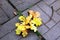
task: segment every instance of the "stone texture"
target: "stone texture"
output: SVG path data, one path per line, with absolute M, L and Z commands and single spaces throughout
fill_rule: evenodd
M 6 39 L 11 40 L 17 40 L 22 36 L 17 36 L 13 30 L 12 32 L 8 34 L 2 38 L 0 40 L 8 40 Z
M 22 13 L 24 16 L 28 16 L 28 12 L 27 14 L 28 10 L 26 10 Z
M 57 0 L 45 0 L 43 1 L 49 5 L 55 1 Z
M 15 0 L 11 0 L 12 3 L 17 7 L 17 9 L 21 10 L 25 10 L 25 9 L 30 8 L 28 7 L 38 2 L 39 1 L 41 0 L 18 0 L 14 3 L 13 1 Z M 21 4 L 21 2 L 22 2 L 22 3 Z M 17 5 L 18 6 L 16 6 L 16 5 Z
M 57 0 L 56 2 L 51 5 L 52 6 L 53 6 L 55 11 L 60 8 L 60 0 Z
M 23 0 L 9 0 L 16 6 L 22 4 L 22 5 L 27 1 Z M 25 1 L 25 2 L 24 3 L 24 1 Z
M 14 10 L 10 4 L 5 0 L 2 0 L 2 6 L 1 7 L 6 13 L 9 17 L 10 18 L 14 17 L 14 13 L 13 15 Z
M 55 40 L 60 34 L 60 30 L 59 32 L 60 28 L 60 23 L 59 23 L 56 25 L 50 30 L 45 34 L 43 35 L 46 39 L 47 40 Z
M 0 24 L 2 24 L 8 20 L 9 18 L 5 15 L 4 11 L 0 8 Z
M 60 36 L 59 38 L 56 40 L 60 40 Z
M 45 25 L 41 25 L 43 26 L 38 27 L 38 31 L 43 35 L 45 33 L 49 30 Z
M 55 22 L 51 20 L 52 21 L 49 21 L 46 25 L 50 28 L 54 26 L 55 24 Z
M 54 12 L 54 14 L 52 18 L 56 21 L 54 22 L 56 22 L 60 21 L 60 16 L 56 13 L 58 12 Z
M 49 19 L 49 17 L 40 9 L 37 5 L 31 8 L 32 10 L 40 12 L 40 16 L 41 14 L 40 18 L 41 17 L 43 22 L 46 23 Z
M 16 16 L 15 18 L 9 21 L 2 26 L 0 28 L 0 38 L 9 32 L 11 32 L 15 27 L 15 23 L 19 21 L 18 20 Z
M 2 0 L 0 0 L 0 8 L 2 5 Z
M 39 4 L 38 2 L 38 5 L 45 13 L 46 11 L 46 15 L 47 13 L 50 17 L 52 13 L 52 9 L 44 2 L 40 2 Z
M 57 11 L 58 15 L 60 15 L 60 10 Z

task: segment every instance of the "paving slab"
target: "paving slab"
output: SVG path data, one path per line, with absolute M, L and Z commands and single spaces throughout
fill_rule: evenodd
M 45 25 L 41 25 L 43 26 L 38 27 L 38 31 L 43 35 L 45 33 L 49 30 Z
M 52 20 L 50 21 L 46 24 L 49 28 L 53 27 L 56 23 Z
M 4 11 L 0 8 L 0 25 L 7 21 L 9 19 L 6 15 Z
M 22 14 L 27 17 L 28 15 L 28 10 L 29 9 L 25 10 Z
M 41 0 L 10 0 L 16 7 L 18 9 L 22 11 L 26 9 L 30 6 L 40 1 Z
M 0 40 L 8 40 L 6 39 L 11 40 L 17 40 L 22 36 L 17 36 L 15 33 L 15 31 L 12 31 L 12 32 L 8 34 L 2 38 Z
M 0 38 L 9 32 L 11 32 L 15 27 L 15 23 L 18 22 L 18 18 L 16 17 L 6 23 L 0 27 Z
M 38 3 L 38 5 L 44 12 L 50 16 L 51 16 L 52 12 L 52 10 L 46 3 L 42 1 L 43 2 Z
M 45 34 L 43 35 L 46 39 L 47 40 L 56 40 L 56 39 L 60 34 L 60 30 L 59 32 L 60 28 L 60 22 L 56 25 Z
M 13 18 L 14 17 L 14 13 L 13 15 L 14 10 L 12 6 L 5 0 L 2 0 L 1 4 L 2 2 L 2 4 L 1 8 L 5 11 L 9 18 Z
M 60 40 L 60 36 L 59 38 L 56 40 Z
M 52 5 L 55 11 L 59 9 L 60 7 L 60 0 L 58 0 L 51 5 L 51 7 Z
M 49 5 L 53 3 L 53 2 L 57 0 L 42 0 Z
M 2 0 L 0 0 L 0 8 L 2 5 Z
M 12 31 L 12 32 L 8 34 L 2 38 L 0 40 L 8 40 L 6 39 L 11 40 L 33 40 L 33 39 L 37 40 L 38 38 L 36 34 L 32 32 L 30 32 L 28 36 L 24 38 L 20 35 L 21 36 L 17 36 L 15 33 L 15 31 Z
M 60 10 L 59 11 L 58 9 L 57 14 L 60 15 Z
M 60 15 L 57 14 L 57 12 L 54 12 L 52 19 L 55 19 L 53 20 L 57 23 L 59 20 L 60 22 Z

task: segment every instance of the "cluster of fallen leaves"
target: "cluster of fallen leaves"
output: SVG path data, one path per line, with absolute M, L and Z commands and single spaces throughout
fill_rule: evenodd
M 23 16 L 19 16 L 18 19 L 22 22 L 18 22 L 14 25 L 16 26 L 16 30 L 15 30 L 17 35 L 23 34 L 21 35 L 24 37 L 26 37 L 28 34 L 28 29 L 31 30 L 33 30 L 35 32 L 39 30 L 37 29 L 41 24 L 42 26 L 42 19 L 40 17 L 40 13 L 36 11 L 30 10 L 28 12 L 28 16 L 27 17 Z

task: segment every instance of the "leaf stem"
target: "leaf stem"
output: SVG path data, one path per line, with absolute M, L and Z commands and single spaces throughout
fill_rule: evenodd
M 42 40 L 47 40 L 37 31 L 35 32 L 38 37 Z

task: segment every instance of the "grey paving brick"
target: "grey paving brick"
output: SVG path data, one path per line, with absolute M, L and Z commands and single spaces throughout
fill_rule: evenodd
M 19 36 L 16 35 L 14 30 L 13 32 L 12 30 L 12 32 L 8 34 L 2 38 L 0 40 L 8 40 L 6 39 L 11 40 L 19 40 L 17 39 L 22 40 L 33 40 L 33 39 L 37 40 L 38 38 L 36 34 L 32 32 L 31 32 L 26 36 L 28 37 L 23 38 L 21 35 Z
M 45 12 L 50 16 L 51 16 L 52 12 L 52 10 L 46 3 L 42 1 L 43 2 L 38 3 L 38 6 Z
M 19 21 L 18 20 L 16 16 L 15 18 L 14 18 L 6 23 L 2 26 L 0 28 L 0 38 L 9 32 L 11 32 L 15 27 L 15 23 Z
M 60 8 L 60 0 L 57 0 L 56 2 L 51 5 L 52 6 L 53 6 L 55 11 Z
M 0 24 L 1 24 L 7 21 L 9 18 L 5 15 L 4 11 L 0 8 Z
M 60 21 L 60 16 L 56 13 L 58 12 L 54 12 L 53 17 L 52 17 L 55 21 L 56 22 Z
M 38 27 L 38 31 L 43 35 L 45 33 L 49 30 L 45 25 L 41 25 L 43 26 Z
M 49 19 L 49 17 L 40 9 L 37 5 L 31 8 L 32 10 L 40 12 L 40 16 L 41 14 L 40 18 L 41 17 L 43 22 L 46 23 Z
M 2 4 L 2 0 L 0 0 L 0 8 Z
M 55 1 L 57 0 L 44 0 L 46 4 L 47 3 L 49 5 Z
M 60 16 L 60 10 L 59 10 L 57 12 Z
M 19 9 L 19 10 L 24 10 L 30 6 L 38 2 L 38 1 L 40 1 L 40 0 L 19 0 L 23 2 L 25 2 L 21 4 L 20 2 L 18 2 L 19 5 L 16 6 L 18 10 Z M 15 5 L 13 2 L 11 1 Z M 17 0 L 18 1 L 18 0 Z M 20 4 L 19 3 L 20 3 Z
M 24 0 L 9 0 L 16 6 L 20 4 L 24 4 L 25 3 Z
M 59 23 L 55 26 L 45 34 L 43 35 L 46 39 L 47 40 L 55 40 L 60 34 L 60 30 L 59 32 L 60 28 L 60 23 Z
M 13 30 L 12 32 L 8 34 L 2 38 L 0 40 L 17 40 L 22 36 L 17 36 Z
M 28 16 L 28 10 L 26 10 L 22 13 L 24 16 Z
M 14 17 L 14 13 L 13 15 L 14 10 L 10 4 L 5 0 L 2 0 L 2 6 L 1 7 L 6 13 L 10 18 Z
M 46 24 L 49 28 L 53 27 L 56 23 L 55 22 L 51 20 L 51 21 Z
M 1 28 L 1 24 L 0 26 Z
M 56 40 L 60 40 L 60 36 L 59 38 Z

